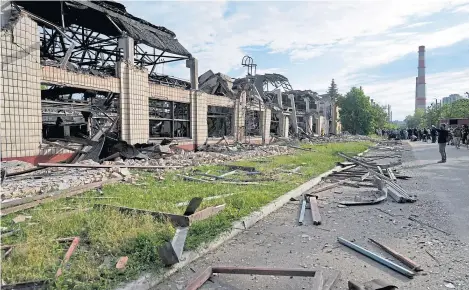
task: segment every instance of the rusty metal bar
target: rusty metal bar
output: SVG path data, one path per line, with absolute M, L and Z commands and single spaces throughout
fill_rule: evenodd
M 216 267 L 212 267 L 212 273 L 229 274 L 239 274 L 262 275 L 287 276 L 289 276 L 315 277 L 316 270 L 299 269 L 289 268 L 274 268 L 252 267 L 234 267 L 218 266 Z
M 59 268 L 56 273 L 56 278 L 62 275 L 62 268 L 66 265 L 73 253 L 76 249 L 79 243 L 80 239 L 79 237 L 75 237 L 66 253 L 62 262 Z
M 373 243 L 377 245 L 385 251 L 390 254 L 397 259 L 407 266 L 411 268 L 411 270 L 416 271 L 422 271 L 421 267 L 415 262 L 399 253 L 394 250 L 393 249 L 370 238 L 368 239 Z
M 212 273 L 212 268 L 210 267 L 208 267 L 194 279 L 186 286 L 185 290 L 196 290 L 200 287 L 211 277 Z
M 309 199 L 310 204 L 311 212 L 313 223 L 315 225 L 320 225 L 321 223 L 321 216 L 319 210 L 319 208 L 317 202 L 317 196 L 310 196 Z

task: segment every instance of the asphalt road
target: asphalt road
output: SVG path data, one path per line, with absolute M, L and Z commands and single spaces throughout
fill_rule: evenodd
M 419 183 L 422 187 L 419 191 L 419 196 L 438 199 L 442 203 L 449 214 L 450 221 L 453 227 L 452 231 L 462 240 L 469 243 L 469 151 L 465 146 L 458 150 L 453 146 L 447 146 L 446 150 L 447 154 L 447 163 L 441 164 L 435 163 L 440 159 L 440 155 L 438 151 L 438 144 L 418 142 L 410 142 L 414 156 L 414 160 L 403 165 L 410 166 L 412 176 L 419 176 Z
M 346 289 L 348 280 L 363 282 L 379 278 L 397 286 L 401 289 L 424 290 L 454 289 L 469 290 L 469 152 L 466 148 L 458 150 L 451 146 L 447 149 L 448 163 L 438 165 L 439 156 L 437 144 L 415 142 L 411 144 L 405 142 L 402 158 L 403 164 L 398 169 L 400 174 L 411 176 L 411 179 L 397 182 L 410 193 L 417 195 L 417 203 L 397 203 L 389 199 L 376 205 L 340 207 L 338 201 L 374 193 L 374 188 L 340 187 L 320 193 L 318 201 L 323 223 L 319 226 L 312 225 L 310 214 L 306 214 L 304 225 L 298 225 L 298 201 L 290 202 L 249 229 L 224 244 L 214 251 L 195 261 L 156 287 L 156 289 L 184 289 L 185 285 L 208 266 L 244 266 L 316 269 L 322 271 L 327 276 L 334 271 L 342 273 L 333 290 Z M 311 289 L 313 278 L 245 275 L 232 275 L 220 274 L 204 284 L 200 289 Z M 395 259 L 369 242 L 369 238 L 378 240 L 418 263 L 424 269 L 411 280 L 339 244 L 336 237 L 342 237 L 397 263 Z M 420 222 L 408 220 L 411 215 Z M 370 152 L 371 155 L 381 153 L 385 152 Z

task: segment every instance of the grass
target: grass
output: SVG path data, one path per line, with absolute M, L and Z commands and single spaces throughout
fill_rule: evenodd
M 218 175 L 227 170 L 221 166 L 200 166 L 176 172 L 169 172 L 164 175 L 164 180 L 160 180 L 148 172 L 138 172 L 139 176 L 138 185 L 126 184 L 105 185 L 102 196 L 96 191 L 88 192 L 77 198 L 59 200 L 21 213 L 15 213 L 2 218 L 1 222 L 4 227 L 21 229 L 18 234 L 2 239 L 2 244 L 18 244 L 7 259 L 2 260 L 2 279 L 8 283 L 14 283 L 37 280 L 50 280 L 49 289 L 108 289 L 123 281 L 129 281 L 146 271 L 158 272 L 164 268 L 158 257 L 157 248 L 172 237 L 174 230 L 169 224 L 158 222 L 148 215 L 125 215 L 112 208 L 93 209 L 93 204 L 102 203 L 182 214 L 185 207 L 177 207 L 177 203 L 187 201 L 196 196 L 205 197 L 233 193 L 228 197 L 204 201 L 198 210 L 211 206 L 226 203 L 226 208 L 217 215 L 203 221 L 196 222 L 191 226 L 185 246 L 186 250 L 194 249 L 214 239 L 221 233 L 231 228 L 232 222 L 251 213 L 283 194 L 319 174 L 332 168 L 341 158 L 335 154 L 340 151 L 358 153 L 366 149 L 370 143 L 357 142 L 316 145 L 304 145 L 305 148 L 313 148 L 317 152 L 298 151 L 293 155 L 288 155 L 263 158 L 266 162 L 258 162 L 254 160 L 245 160 L 232 163 L 237 165 L 252 166 L 262 173 L 260 177 L 254 176 L 233 175 L 229 178 L 270 178 L 275 181 L 261 181 L 262 185 L 233 185 L 191 182 L 181 180 L 176 174 L 194 175 L 193 170 Z M 55 279 L 55 273 L 70 243 L 60 244 L 54 239 L 80 235 L 80 244 L 65 268 L 61 277 Z M 126 271 L 118 271 L 115 267 L 116 262 L 120 256 L 129 256 Z M 16 225 L 10 220 L 19 214 L 30 215 L 31 219 Z M 290 170 L 300 166 L 302 175 L 281 173 L 278 169 Z M 92 199 L 98 197 L 111 197 L 107 199 Z

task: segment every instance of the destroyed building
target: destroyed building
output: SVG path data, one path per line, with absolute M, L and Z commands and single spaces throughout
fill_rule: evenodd
M 2 75 L 1 80 L 1 160 L 21 160 L 36 164 L 40 162 L 56 162 L 71 159 L 76 153 L 103 147 L 105 140 L 124 141 L 129 144 L 158 143 L 167 138 L 176 140 L 180 148 L 192 150 L 203 144 L 215 143 L 222 137 L 233 142 L 269 143 L 271 135 L 283 136 L 300 131 L 319 134 L 324 123 L 321 119 L 330 106 L 321 111 L 321 98 L 312 92 L 293 91 L 286 77 L 276 74 L 257 75 L 250 70 L 245 78 L 235 80 L 223 74 L 209 71 L 199 76 L 197 60 L 178 41 L 175 34 L 167 28 L 155 25 L 128 13 L 124 5 L 110 1 L 30 1 L 8 1 L 2 5 L 1 54 Z M 156 73 L 158 65 L 184 60 L 190 73 L 190 82 Z M 291 95 L 298 110 L 292 118 Z M 61 147 L 51 145 L 49 141 L 58 141 Z

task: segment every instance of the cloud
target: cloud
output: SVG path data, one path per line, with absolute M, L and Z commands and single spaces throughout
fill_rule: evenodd
M 390 104 L 393 111 L 393 118 L 403 120 L 406 115 L 413 114 L 415 106 L 415 76 L 398 79 L 366 84 L 362 86 L 366 94 L 370 96 L 381 104 Z M 465 92 L 469 90 L 469 69 L 452 71 L 430 74 L 426 75 L 426 86 L 427 106 L 436 98 L 440 99 L 454 93 L 459 94 L 463 96 Z
M 423 26 L 433 23 L 431 22 L 420 22 L 412 24 L 406 26 L 406 28 L 414 28 Z
M 400 1 L 398 6 L 391 1 L 377 0 L 373 1 L 268 1 L 216 1 L 204 2 L 198 1 L 124 2 L 129 12 L 158 25 L 164 26 L 175 32 L 179 40 L 199 61 L 199 74 L 209 69 L 236 77 L 245 73 L 240 63 L 244 54 L 259 54 L 265 51 L 262 57 L 263 67 L 258 67 L 258 72 L 275 72 L 285 74 L 295 89 L 310 89 L 323 93 L 333 77 L 338 84 L 340 92 L 345 92 L 352 86 L 363 86 L 378 99 L 388 102 L 394 107 L 394 117 L 413 112 L 414 101 L 415 77 L 385 81 L 386 71 L 379 75 L 367 75 L 368 70 L 397 60 L 411 53 L 417 58 L 417 47 L 424 44 L 428 50 L 448 47 L 469 38 L 467 16 L 469 12 L 469 0 L 446 1 L 430 0 L 419 6 L 413 1 Z M 441 83 L 435 79 L 433 83 L 438 83 L 441 87 L 433 88 L 428 75 L 427 95 L 439 93 L 443 97 L 464 86 L 464 82 L 441 75 L 448 83 Z M 190 73 L 183 62 L 165 65 L 164 73 L 188 79 Z M 291 61 L 282 67 L 276 62 L 281 55 Z M 464 79 L 456 72 L 450 72 L 460 79 Z M 382 88 L 386 86 L 385 92 L 373 88 Z M 307 69 L 296 69 L 303 64 Z M 392 91 L 392 96 L 386 94 Z
M 402 2 L 398 5 L 387 1 L 342 1 L 324 2 L 320 1 L 294 2 L 267 2 L 228 2 L 224 1 L 194 2 L 164 1 L 166 2 L 126 2 L 129 11 L 159 25 L 163 25 L 174 31 L 182 44 L 198 58 L 201 72 L 209 69 L 226 73 L 232 69 L 237 68 L 244 53 L 242 48 L 248 46 L 264 46 L 271 52 L 288 54 L 292 60 L 305 60 L 319 57 L 327 52 L 336 51 L 338 47 L 345 52 L 345 65 L 350 65 L 350 59 L 364 61 L 369 65 L 378 65 L 389 59 L 394 59 L 416 49 L 409 42 L 413 35 L 391 35 L 383 38 L 379 36 L 390 33 L 393 28 L 408 24 L 410 18 L 427 16 L 445 9 L 456 8 L 468 1 L 427 1 L 425 5 L 416 5 L 412 1 Z M 447 39 L 469 37 L 467 33 L 456 34 L 456 31 L 445 30 L 435 36 Z M 372 48 L 360 43 L 362 38 L 376 37 L 378 41 L 371 59 L 369 53 Z M 434 39 L 433 32 L 418 37 L 421 41 Z M 392 52 L 385 48 L 393 44 Z M 362 48 L 367 49 L 365 53 L 359 53 Z M 442 46 L 444 42 L 433 41 Z M 417 42 L 417 38 L 412 43 Z

